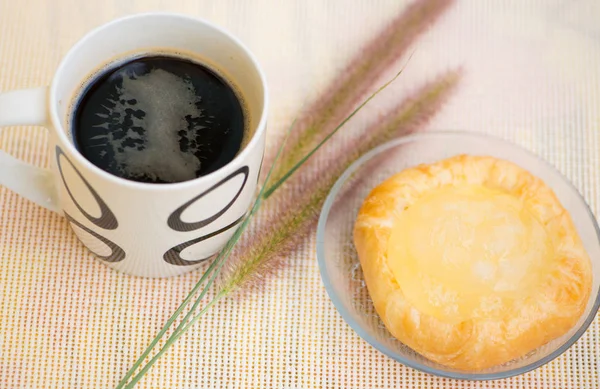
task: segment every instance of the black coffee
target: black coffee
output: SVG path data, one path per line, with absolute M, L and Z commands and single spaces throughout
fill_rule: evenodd
M 244 137 L 245 119 L 243 106 L 234 89 L 220 76 L 210 69 L 198 63 L 176 57 L 162 56 L 150 56 L 132 60 L 98 75 L 83 93 L 75 107 L 72 123 L 73 136 L 77 148 L 92 163 L 111 174 L 130 180 L 154 183 L 169 183 L 190 180 L 217 170 L 232 160 L 240 149 Z

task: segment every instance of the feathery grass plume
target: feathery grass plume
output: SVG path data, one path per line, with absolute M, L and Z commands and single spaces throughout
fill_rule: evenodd
M 233 235 L 227 242 L 225 246 L 219 253 L 187 296 L 142 354 L 119 382 L 116 389 L 128 389 L 134 387 L 150 368 L 171 345 L 213 305 L 223 297 L 223 293 L 218 293 L 198 312 L 199 305 L 212 285 L 233 248 L 253 217 L 259 209 L 264 199 L 263 195 L 266 187 L 262 186 L 256 199 Z M 134 377 L 134 374 L 158 344 L 168 330 L 174 323 L 187 306 L 198 293 L 200 292 L 194 303 L 161 348 L 142 368 Z M 295 125 L 295 120 L 290 126 L 284 139 L 276 154 L 274 163 L 278 161 L 291 131 Z M 274 165 L 268 171 L 266 179 L 268 183 Z M 200 291 L 203 284 L 204 288 Z
M 434 116 L 449 97 L 460 79 L 461 71 L 455 70 L 446 73 L 422 87 L 396 107 L 378 124 L 368 129 L 354 139 L 347 148 L 340 149 L 330 154 L 324 166 L 317 171 L 306 171 L 304 166 L 302 171 L 311 174 L 314 178 L 307 180 L 305 190 L 287 194 L 278 205 L 279 212 L 276 217 L 253 221 L 255 234 L 251 240 L 247 240 L 235 247 L 230 258 L 223 269 L 219 283 L 219 292 L 228 295 L 237 290 L 251 290 L 263 285 L 268 278 L 279 270 L 288 254 L 304 240 L 316 224 L 320 210 L 330 189 L 338 178 L 349 165 L 367 151 L 398 136 L 418 131 Z
M 401 72 L 399 72 L 389 81 L 372 94 L 347 117 L 329 134 L 317 145 L 311 150 L 279 180 L 272 184 L 270 177 L 287 141 L 287 136 L 280 146 L 273 164 L 269 170 L 264 184 L 261 188 L 257 197 L 251 209 L 244 218 L 240 226 L 232 236 L 190 293 L 147 348 L 128 371 L 118 384 L 117 389 L 123 388 L 128 389 L 133 388 L 151 367 L 164 353 L 178 339 L 216 303 L 234 289 L 224 288 L 219 288 L 215 296 L 200 309 L 200 305 L 205 295 L 215 280 L 226 260 L 253 216 L 258 210 L 263 201 L 269 197 L 268 192 L 272 193 L 276 190 L 338 131 L 348 121 L 371 100 L 397 78 Z M 133 375 L 141 365 L 149 356 L 162 338 L 200 289 L 208 277 L 207 282 L 192 306 L 160 349 L 141 369 L 138 373 Z M 287 134 L 289 136 L 291 130 L 294 126 L 295 120 Z
M 298 125 L 291 137 L 282 158 L 273 175 L 273 180 L 277 181 L 303 156 L 317 144 L 325 134 L 329 133 L 341 120 L 346 117 L 368 91 L 373 88 L 374 83 L 393 65 L 396 60 L 403 56 L 419 35 L 426 31 L 453 2 L 453 0 L 416 0 L 400 14 L 389 23 L 385 28 L 360 50 L 351 62 L 330 85 L 323 96 L 312 104 L 298 120 Z M 272 159 L 268 154 L 265 158 L 266 166 L 271 166 Z

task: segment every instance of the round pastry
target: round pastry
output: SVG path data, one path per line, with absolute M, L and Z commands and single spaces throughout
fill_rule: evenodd
M 393 336 L 430 360 L 460 370 L 479 370 L 505 363 L 521 356 L 568 332 L 577 322 L 585 309 L 591 289 L 591 264 L 570 216 L 552 191 L 543 181 L 516 165 L 497 158 L 461 155 L 432 164 L 407 169 L 389 178 L 374 189 L 364 201 L 354 227 L 354 240 L 369 292 L 379 316 Z

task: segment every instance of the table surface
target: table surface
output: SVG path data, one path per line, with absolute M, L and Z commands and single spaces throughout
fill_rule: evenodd
M 414 54 L 400 79 L 362 113 L 355 126 L 376 119 L 390 102 L 444 70 L 461 65 L 466 72 L 458 91 L 425 130 L 458 129 L 483 132 L 507 138 L 541 155 L 572 180 L 598 216 L 600 209 L 600 5 L 595 1 L 499 1 L 462 0 L 414 44 Z M 92 258 L 77 240 L 65 220 L 0 187 L 0 388 L 112 388 L 197 280 L 199 271 L 171 279 L 141 279 L 116 273 Z M 436 378 L 400 365 L 369 346 L 346 325 L 327 296 L 318 271 L 313 236 L 288 259 L 286 269 L 267 283 L 266 290 L 222 302 L 171 349 L 140 383 L 139 388 L 539 388 L 600 388 L 600 325 L 598 317 L 584 336 L 567 353 L 538 370 L 508 380 L 479 383 Z M 302 1 L 174 0 L 0 0 L 0 91 L 48 84 L 62 56 L 88 30 L 121 15 L 153 10 L 180 12 L 212 20 L 240 37 L 257 56 L 267 75 L 272 103 L 269 118 L 271 136 L 284 129 L 305 102 L 315 98 L 369 38 L 407 5 L 401 0 Z M 5 128 L 0 134 L 0 148 L 32 164 L 47 166 L 46 130 L 35 127 Z

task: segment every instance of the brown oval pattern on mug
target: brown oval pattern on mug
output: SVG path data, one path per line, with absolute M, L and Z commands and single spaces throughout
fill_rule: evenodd
M 244 216 L 244 215 L 232 223 L 216 231 L 188 241 L 180 244 L 168 250 L 163 256 L 164 261 L 170 264 L 180 266 L 189 266 L 193 265 L 198 264 L 207 260 L 214 256 L 214 255 L 204 258 L 190 261 L 182 258 L 180 253 L 185 249 L 195 244 L 203 241 L 213 237 L 222 233 L 232 228 L 241 222 Z
M 65 212 L 64 215 L 68 221 L 99 240 L 103 243 L 107 245 L 111 250 L 111 254 L 103 256 L 97 253 L 93 252 L 94 255 L 103 260 L 107 262 L 119 262 L 125 259 L 126 254 L 125 251 L 113 242 L 95 232 L 82 224 Z M 88 246 L 88 250 L 90 250 Z
M 208 189 L 190 200 L 175 210 L 169 217 L 167 221 L 168 226 L 175 231 L 186 232 L 199 229 L 213 222 L 225 213 L 235 202 L 243 191 L 249 176 L 249 170 L 248 166 L 243 166 Z M 205 196 L 223 185 L 240 174 L 244 174 L 244 178 L 242 184 L 237 192 L 230 202 L 225 207 L 208 218 L 196 222 L 188 223 L 181 220 L 181 216 L 185 210 Z
M 59 146 L 56 146 L 56 159 L 59 172 L 64 185 L 71 199 L 82 214 L 92 223 L 101 228 L 109 230 L 115 230 L 118 226 L 118 222 L 115 216 L 108 206 L 78 170 L 69 159 Z M 85 185 L 92 195 L 100 209 L 101 215 L 97 218 L 91 215 L 83 209 L 75 198 L 69 187 L 69 186 L 64 176 L 61 164 L 61 156 L 67 161 Z

